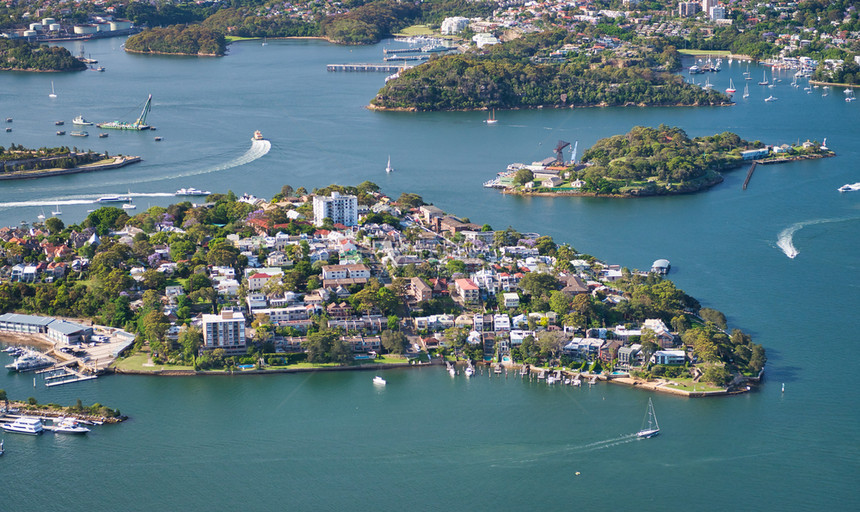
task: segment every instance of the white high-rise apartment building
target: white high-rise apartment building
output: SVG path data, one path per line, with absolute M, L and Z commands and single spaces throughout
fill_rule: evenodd
M 334 223 L 338 223 L 348 226 L 354 226 L 358 224 L 357 201 L 357 197 L 352 195 L 342 195 L 337 192 L 332 192 L 330 197 L 318 196 L 314 196 L 313 200 L 314 222 L 315 226 L 322 226 L 324 218 L 330 218 Z
M 244 354 L 246 350 L 245 319 L 242 313 L 226 307 L 218 314 L 204 314 L 202 319 L 204 343 L 204 350 L 224 349 L 228 355 L 237 354 Z

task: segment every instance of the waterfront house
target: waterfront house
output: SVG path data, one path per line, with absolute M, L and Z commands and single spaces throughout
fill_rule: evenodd
M 651 362 L 655 364 L 668 365 L 683 365 L 686 361 L 686 355 L 684 350 L 661 350 L 654 353 L 651 358 Z
M 634 344 L 629 346 L 623 346 L 619 348 L 617 353 L 618 357 L 618 364 L 627 367 L 633 366 L 639 362 L 638 357 L 641 350 L 641 344 Z

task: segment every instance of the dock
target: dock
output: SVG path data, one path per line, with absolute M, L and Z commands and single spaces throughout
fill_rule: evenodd
M 327 64 L 327 71 L 334 72 L 342 71 L 349 72 L 378 72 L 395 73 L 412 67 L 411 65 L 401 64 L 387 64 L 365 63 L 355 63 L 353 64 Z
M 742 189 L 746 190 L 758 163 L 759 162 L 753 162 L 750 167 L 747 174 L 745 181 L 744 181 Z
M 397 55 L 387 56 L 383 58 L 386 62 L 397 61 L 421 61 L 429 59 L 429 56 L 424 54 L 404 56 Z

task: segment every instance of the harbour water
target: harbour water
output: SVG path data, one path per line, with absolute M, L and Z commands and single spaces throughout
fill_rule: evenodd
M 360 509 L 509 509 L 612 506 L 645 510 L 763 508 L 776 510 L 853 509 L 859 504 L 852 477 L 859 473 L 858 380 L 850 358 L 860 297 L 860 193 L 837 193 L 837 187 L 860 180 L 858 102 L 846 103 L 841 89 L 793 89 L 788 71 L 774 89 L 751 85 L 751 97 L 727 108 L 586 109 L 497 112 L 498 125 L 485 125 L 486 113 L 379 113 L 364 108 L 383 82 L 384 74 L 326 72 L 329 63 L 382 61 L 382 47 L 338 47 L 314 40 L 234 44 L 225 59 L 125 55 L 117 38 L 85 45 L 107 71 L 57 75 L 0 73 L 0 118 L 13 117 L 12 133 L 0 133 L 0 145 L 52 146 L 58 143 L 144 157 L 144 162 L 117 171 L 0 183 L 0 225 L 14 225 L 60 203 L 65 223 L 81 221 L 96 196 L 132 193 L 139 208 L 175 202 L 172 192 L 185 186 L 271 197 L 284 184 L 307 187 L 375 181 L 390 195 L 410 191 L 475 222 L 545 233 L 608 261 L 642 269 L 659 257 L 672 260 L 670 279 L 765 344 L 769 357 L 765 385 L 743 396 L 706 401 L 653 396 L 663 434 L 651 440 L 634 440 L 649 395 L 641 391 L 605 385 L 575 390 L 481 375 L 469 381 L 436 368 L 387 371 L 385 388 L 374 388 L 368 372 L 184 379 L 115 376 L 49 390 L 30 376 L 0 374 L 0 386 L 12 397 L 35 397 L 41 402 L 100 401 L 133 417 L 123 425 L 98 427 L 84 438 L 6 436 L 6 453 L 0 463 L 3 509 L 57 508 L 98 510 L 331 508 Z M 510 163 L 545 159 L 559 139 L 579 142 L 580 152 L 602 137 L 660 123 L 679 126 L 693 136 L 732 130 L 745 139 L 776 143 L 826 139 L 838 158 L 759 167 L 745 192 L 743 169 L 709 192 L 689 196 L 630 200 L 506 197 L 480 185 Z M 82 114 L 92 121 L 133 120 L 151 92 L 153 133 L 112 132 L 109 138 L 70 139 L 54 135 L 54 121 Z M 745 67 L 723 63 L 723 72 L 708 76 L 717 89 L 726 89 L 730 76 L 741 92 Z M 251 145 L 252 131 L 261 130 L 271 145 Z M 389 153 L 396 173 L 383 171 Z M 58 98 L 48 98 L 52 79 Z M 753 83 L 762 70 L 751 65 Z

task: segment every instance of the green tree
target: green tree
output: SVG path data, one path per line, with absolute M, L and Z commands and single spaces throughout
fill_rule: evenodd
M 63 221 L 57 217 L 52 217 L 45 220 L 45 226 L 48 231 L 52 234 L 57 234 L 61 232 L 65 227 Z
M 406 350 L 408 343 L 406 336 L 401 331 L 385 330 L 381 333 L 381 341 L 384 348 L 389 352 L 393 354 L 403 354 Z
M 333 363 L 345 364 L 351 360 L 351 350 L 348 343 L 341 341 L 339 332 L 327 329 L 323 329 L 319 331 L 309 334 L 303 345 L 307 352 L 308 356 L 308 361 L 312 363 Z
M 574 300 L 566 294 L 558 290 L 553 290 L 550 294 L 549 303 L 550 309 L 560 316 L 567 315 L 570 311 Z
M 557 278 L 550 274 L 534 272 L 528 272 L 520 281 L 520 288 L 526 293 L 535 297 L 547 294 L 558 288 L 560 284 Z
M 527 169 L 519 169 L 515 174 L 513 180 L 514 183 L 521 186 L 525 185 L 527 183 L 534 181 L 534 173 Z
M 727 321 L 725 315 L 721 312 L 717 310 L 710 308 L 701 308 L 699 312 L 700 317 L 707 322 L 711 322 L 713 323 L 722 329 L 726 329 L 727 325 Z

